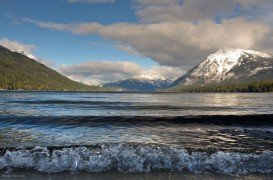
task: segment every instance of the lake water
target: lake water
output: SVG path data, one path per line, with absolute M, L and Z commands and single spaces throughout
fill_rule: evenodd
M 0 170 L 5 171 L 24 169 L 47 173 L 60 172 L 110 172 L 114 171 L 131 173 L 163 171 L 181 173 L 242 175 L 259 174 L 271 176 L 273 172 L 273 94 L 253 94 L 249 93 L 243 94 L 216 93 L 176 94 L 152 93 L 148 94 L 126 93 L 78 93 L 20 92 L 1 92 L 0 97 Z

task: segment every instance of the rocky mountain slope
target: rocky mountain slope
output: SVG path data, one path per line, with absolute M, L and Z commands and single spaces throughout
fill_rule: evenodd
M 191 86 L 195 85 L 202 86 L 207 84 L 232 83 L 247 83 L 266 80 L 273 80 L 273 59 L 271 55 L 264 53 L 251 50 L 236 49 L 230 48 L 224 48 L 219 50 L 215 53 L 210 55 L 203 61 L 184 75 L 176 80 L 171 86 L 181 86 L 179 87 L 187 86 Z

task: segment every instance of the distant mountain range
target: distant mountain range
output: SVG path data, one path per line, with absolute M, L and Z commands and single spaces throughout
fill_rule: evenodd
M 171 79 L 161 76 L 154 74 L 142 74 L 133 77 L 129 79 L 103 84 L 104 87 L 107 87 L 114 88 L 119 91 L 140 91 L 144 92 L 151 91 L 155 91 L 161 89 L 168 88 L 173 82 Z
M 38 62 L 33 55 L 22 52 L 14 52 L 4 47 L 0 46 L 0 89 L 5 90 L 38 90 L 61 91 L 100 91 L 105 90 L 109 91 L 111 89 L 117 91 L 136 91 L 143 92 L 156 91 L 179 92 L 255 92 L 264 92 L 273 91 L 273 57 L 268 54 L 256 51 L 230 48 L 223 48 L 210 55 L 204 60 L 175 81 L 169 78 L 153 74 L 141 74 L 128 79 L 104 84 L 99 86 L 89 86 L 71 80 L 57 72 Z
M 212 87 L 215 88 L 221 86 L 223 91 L 225 86 L 231 88 L 232 84 L 235 89 L 237 85 L 242 87 L 240 88 L 248 88 L 241 85 L 250 86 L 254 86 L 253 84 L 254 82 L 256 86 L 258 82 L 268 82 L 270 85 L 272 80 L 273 83 L 273 59 L 271 55 L 264 53 L 250 50 L 246 50 L 229 48 L 219 49 L 216 53 L 210 55 L 203 61 L 174 82 L 171 86 L 170 90 L 197 89 L 204 89 L 204 91 L 213 91 Z
M 213 91 L 245 91 L 243 92 L 252 91 L 273 91 L 273 68 L 273 59 L 271 55 L 257 51 L 228 48 L 223 48 L 210 55 L 204 60 L 175 81 L 164 77 L 153 74 L 139 75 L 125 80 L 103 84 L 103 86 L 112 87 L 120 91 L 163 91 L 194 92 L 198 91 L 202 92 Z
M 94 86 L 90 86 L 79 83 L 71 80 L 57 72 L 34 60 L 34 56 L 27 54 L 14 52 L 0 45 L 0 90 L 38 90 L 61 91 L 93 91 L 102 90 L 102 88 Z

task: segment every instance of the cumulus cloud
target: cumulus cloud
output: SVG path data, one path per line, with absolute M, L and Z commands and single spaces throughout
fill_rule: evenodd
M 138 65 L 134 63 L 130 62 L 121 62 L 119 61 L 115 62 L 105 61 L 95 62 L 89 61 L 91 62 L 87 62 L 74 65 L 64 65 L 59 68 L 59 71 L 63 74 L 74 80 L 82 82 L 86 84 L 94 85 L 97 84 L 124 79 L 125 79 L 141 72 L 141 67 Z
M 235 18 L 224 20 L 220 23 L 216 23 L 212 20 L 206 20 L 195 23 L 183 21 L 175 22 L 144 24 L 135 24 L 123 23 L 108 25 L 103 25 L 98 23 L 58 24 L 56 27 L 56 23 L 46 23 L 33 20 L 33 23 L 41 27 L 58 30 L 63 30 L 69 31 L 75 34 L 98 35 L 117 41 L 118 43 L 127 45 L 134 51 L 144 56 L 149 57 L 156 61 L 161 65 L 174 66 L 187 66 L 196 64 L 206 57 L 208 54 L 213 52 L 220 48 L 227 47 L 271 51 L 273 46 L 272 35 L 273 31 L 271 26 L 257 21 L 249 21 L 243 18 Z M 60 29 L 59 27 L 67 27 L 63 29 Z M 266 47 L 270 47 L 270 49 L 266 49 Z
M 1 38 L 0 41 L 0 45 L 1 45 L 14 52 L 22 53 L 23 54 L 32 59 L 49 67 L 53 67 L 54 65 L 53 61 L 47 60 L 46 60 L 43 58 L 34 56 L 33 53 L 33 52 L 36 47 L 35 45 L 31 44 L 25 44 L 19 41 L 14 40 L 10 40 L 6 38 Z
M 92 4 L 97 3 L 113 3 L 116 1 L 114 0 L 68 0 L 68 2 L 73 3 L 88 3 Z
M 220 48 L 227 47 L 246 49 L 260 50 L 272 54 L 273 50 L 273 31 L 272 12 L 273 2 L 270 0 L 171 0 L 133 0 L 136 13 L 139 18 L 139 23 L 120 23 L 105 25 L 95 22 L 77 22 L 65 24 L 63 23 L 47 22 L 25 18 L 21 19 L 22 22 L 35 24 L 40 27 L 60 31 L 64 31 L 73 33 L 77 35 L 99 35 L 103 37 L 114 41 L 118 44 L 115 48 L 134 54 L 151 58 L 162 66 L 179 67 L 185 67 L 193 66 L 203 60 L 206 56 Z M 217 17 L 223 17 L 216 21 Z
M 174 79 L 180 76 L 183 71 L 178 68 L 167 67 L 161 66 L 155 66 L 149 69 L 146 69 L 134 63 L 130 62 L 118 61 L 114 62 L 108 61 L 100 61 L 98 62 L 91 61 L 73 65 L 63 65 L 59 67 L 58 71 L 70 78 L 76 81 L 91 85 L 96 85 L 104 83 L 117 81 L 127 79 L 132 77 L 136 75 L 150 73 L 160 75 Z

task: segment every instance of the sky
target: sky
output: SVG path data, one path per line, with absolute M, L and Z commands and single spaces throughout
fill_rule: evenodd
M 273 0 L 267 0 L 144 0 L 23 0 L 0 0 L 0 44 L 14 51 L 24 52 L 33 55 L 36 60 L 54 69 L 72 79 L 92 85 L 121 80 L 140 74 L 153 74 L 162 75 L 174 79 L 184 74 L 188 70 L 217 50 L 226 47 L 257 50 L 273 54 Z

